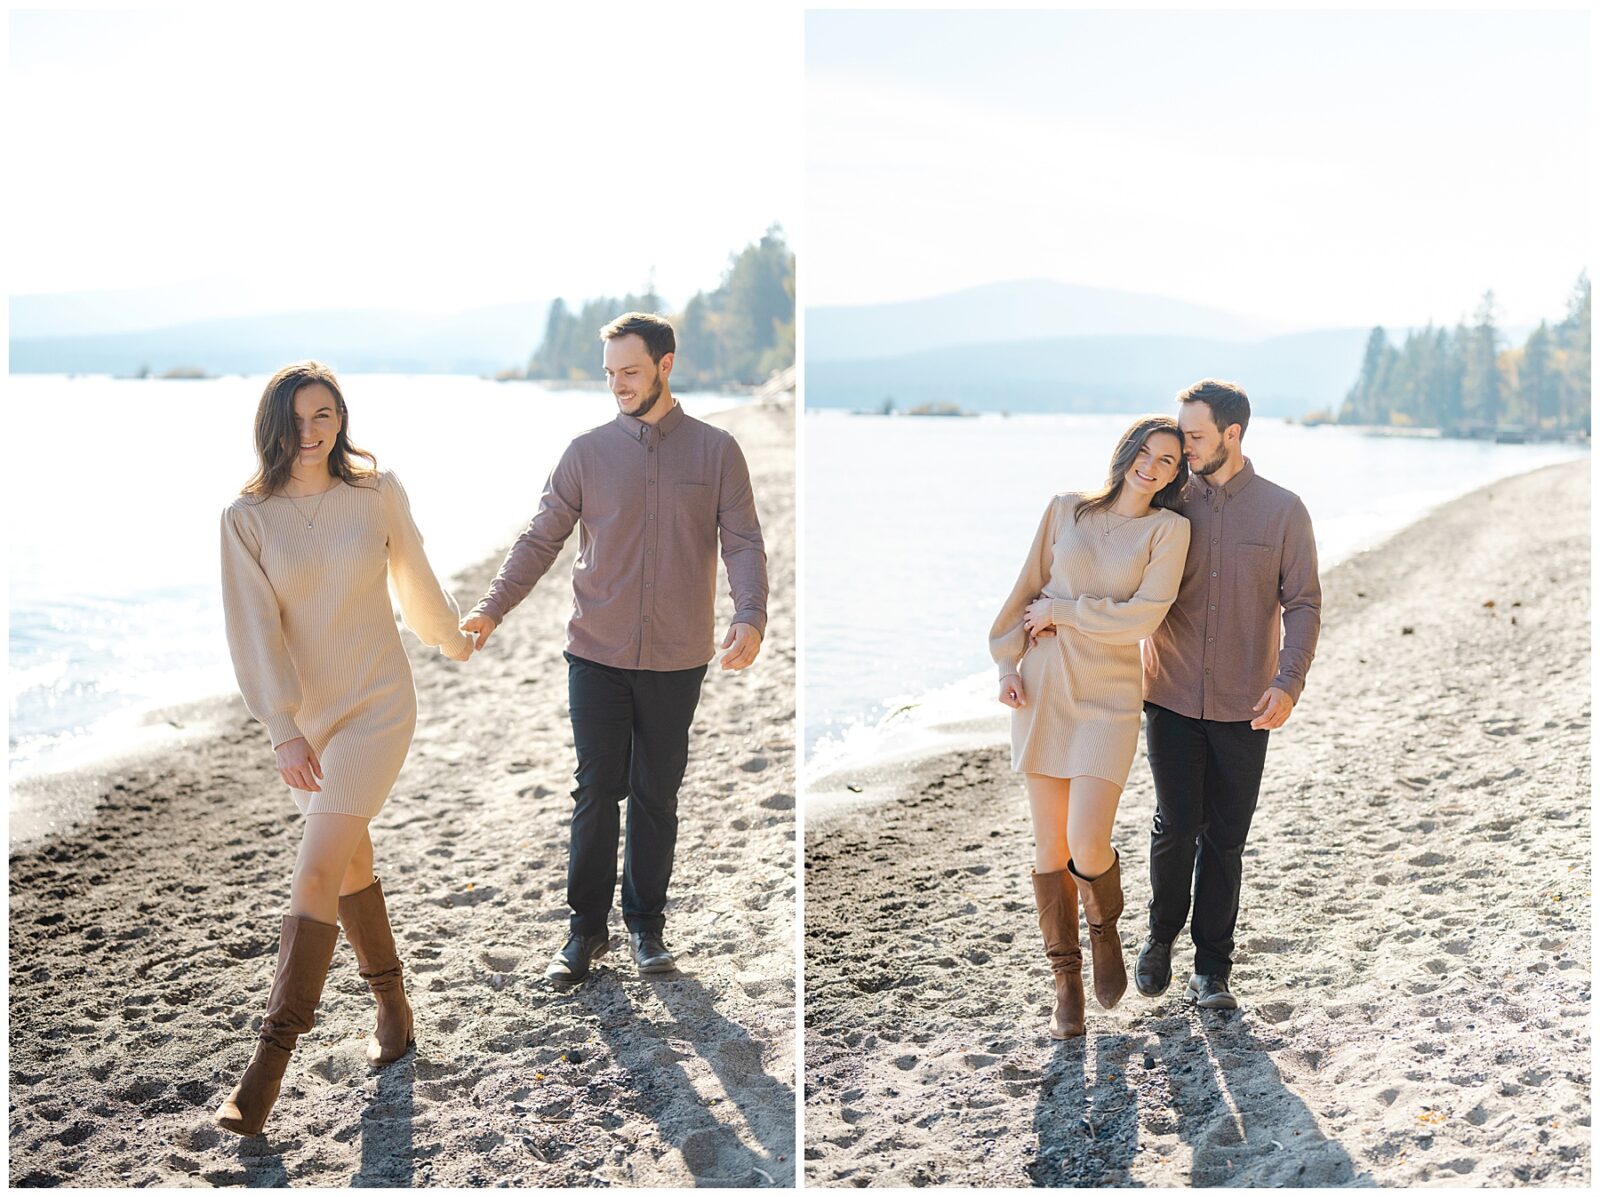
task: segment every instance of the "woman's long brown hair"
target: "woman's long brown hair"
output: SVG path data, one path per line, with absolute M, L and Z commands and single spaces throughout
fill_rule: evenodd
M 376 456 L 352 444 L 349 438 L 349 415 L 342 391 L 332 370 L 316 361 L 304 361 L 283 367 L 267 382 L 256 412 L 254 432 L 258 463 L 256 471 L 240 493 L 264 498 L 280 491 L 289 480 L 299 449 L 300 434 L 295 417 L 294 397 L 306 385 L 322 384 L 333 394 L 341 426 L 327 461 L 329 474 L 353 485 L 371 484 L 377 474 Z M 366 465 L 359 465 L 355 458 L 365 459 Z
M 1101 489 L 1085 497 L 1078 505 L 1074 514 L 1074 523 L 1093 512 L 1109 509 L 1119 496 L 1126 476 L 1149 437 L 1158 433 L 1168 434 L 1175 438 L 1179 447 L 1178 471 L 1173 480 L 1152 497 L 1151 507 L 1178 509 L 1182 489 L 1188 478 L 1189 470 L 1183 452 L 1183 438 L 1178 423 L 1170 417 L 1153 415 L 1138 419 L 1123 435 L 1114 451 L 1106 483 Z

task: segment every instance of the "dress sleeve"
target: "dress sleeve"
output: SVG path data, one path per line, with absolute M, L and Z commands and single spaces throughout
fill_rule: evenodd
M 1060 498 L 1052 498 L 1043 516 L 1017 581 L 991 628 L 988 646 L 1001 678 L 1016 673 L 1020 659 L 1028 646 L 1028 636 L 1022 620 L 1026 607 L 1041 594 L 1049 577 L 1054 544 L 1055 518 L 1060 505 Z
M 285 640 L 278 597 L 260 562 L 261 542 L 247 514 L 232 505 L 223 511 L 221 523 L 221 575 L 226 634 L 239 687 L 249 712 L 268 729 L 273 748 L 303 735 L 294 720 L 303 699 L 300 682 Z
M 766 554 L 746 461 L 736 441 L 729 437 L 722 458 L 717 515 L 722 559 L 726 567 L 735 613 L 731 622 L 749 624 L 764 636 L 766 627 L 768 587 Z
M 406 493 L 398 478 L 391 471 L 379 475 L 378 486 L 388 544 L 389 573 L 405 624 L 427 645 L 439 647 L 443 654 L 455 660 L 464 660 L 469 656 L 472 637 L 461 631 L 459 610 L 453 598 L 439 583 L 425 554 L 422 537 L 413 520 Z
M 581 474 L 575 441 L 564 453 L 549 477 L 535 514 L 508 553 L 485 595 L 473 609 L 473 614 L 486 614 L 497 624 L 522 601 L 553 564 L 582 514 Z
M 1151 554 L 1136 592 L 1127 601 L 1091 596 L 1053 600 L 1052 621 L 1103 643 L 1132 646 L 1152 634 L 1161 624 L 1178 594 L 1186 559 L 1190 536 L 1189 520 L 1180 517 L 1165 520 L 1152 534 Z

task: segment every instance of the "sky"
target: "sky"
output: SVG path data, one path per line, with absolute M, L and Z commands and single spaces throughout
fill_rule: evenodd
M 13 12 L 9 16 L 7 261 L 11 295 L 169 287 L 202 291 L 213 316 L 314 308 L 388 307 L 441 312 L 563 296 L 571 300 L 656 286 L 672 302 L 717 285 L 729 256 L 779 222 L 797 245 L 800 217 L 801 14 L 795 8 L 727 13 L 642 5 L 294 7 L 248 4 L 172 12 Z
M 1501 320 L 1512 325 L 1559 317 L 1592 243 L 1588 214 L 1590 17 L 1584 11 L 925 12 L 808 12 L 806 20 L 806 259 L 803 283 L 806 306 L 898 301 L 1006 279 L 1037 278 L 1167 296 L 1310 328 L 1455 322 L 1493 288 Z

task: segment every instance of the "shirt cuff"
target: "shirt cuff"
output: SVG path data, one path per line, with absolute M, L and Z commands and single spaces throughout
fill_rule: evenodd
M 298 728 L 292 712 L 278 712 L 262 721 L 269 733 L 274 749 L 282 744 L 297 738 L 303 738 L 303 732 Z
M 1053 625 L 1058 626 L 1075 627 L 1073 622 L 1077 609 L 1075 601 L 1062 599 L 1051 599 L 1051 617 Z
M 743 623 L 753 627 L 764 639 L 768 617 L 764 611 L 752 610 L 736 613 L 731 622 L 734 624 Z

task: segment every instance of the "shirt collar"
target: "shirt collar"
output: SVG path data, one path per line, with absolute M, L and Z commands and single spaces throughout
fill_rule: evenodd
M 674 399 L 672 408 L 660 421 L 653 425 L 632 416 L 619 412 L 615 420 L 631 437 L 642 442 L 649 438 L 651 428 L 655 429 L 657 438 L 665 438 L 681 424 L 684 418 L 684 414 L 681 404 Z
M 1221 489 L 1226 497 L 1231 499 L 1237 496 L 1256 476 L 1253 466 L 1249 458 L 1245 456 L 1242 468 Z M 1213 486 L 1202 477 L 1191 475 L 1191 484 L 1198 487 L 1209 497 L 1217 488 Z

